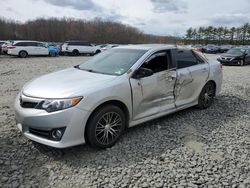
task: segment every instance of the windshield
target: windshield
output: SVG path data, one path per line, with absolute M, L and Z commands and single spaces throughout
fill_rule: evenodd
M 229 49 L 227 53 L 230 54 L 243 54 L 244 52 L 244 50 L 242 49 L 230 49 L 230 51 Z
M 85 71 L 100 73 L 114 75 L 121 75 L 129 70 L 130 67 L 146 52 L 145 50 L 127 49 L 111 49 L 111 50 L 103 52 L 97 55 L 91 59 L 84 63 L 80 65 L 79 66 L 78 68 L 82 70 L 87 70 Z

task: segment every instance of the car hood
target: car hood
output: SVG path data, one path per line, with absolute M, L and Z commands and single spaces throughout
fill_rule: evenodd
M 71 68 L 48 74 L 37 78 L 31 81 L 25 85 L 22 91 L 24 95 L 41 98 L 65 98 L 78 96 L 82 96 L 86 92 L 87 92 L 91 89 L 98 87 L 102 87 L 106 83 L 114 80 L 117 76 L 93 73 L 81 70 L 74 68 Z

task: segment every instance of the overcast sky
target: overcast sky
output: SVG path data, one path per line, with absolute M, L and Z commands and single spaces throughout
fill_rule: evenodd
M 238 26 L 250 21 L 250 0 L 8 0 L 1 3 L 0 10 L 0 16 L 10 19 L 18 20 L 22 22 L 24 21 L 42 17 L 46 18 L 53 17 L 66 17 L 86 19 L 89 20 L 98 17 L 105 19 L 121 22 L 138 28 L 146 33 L 164 35 L 183 35 L 188 27 L 195 27 L 211 25 L 216 26 Z

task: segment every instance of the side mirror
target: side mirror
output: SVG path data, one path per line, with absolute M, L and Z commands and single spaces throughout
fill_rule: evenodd
M 133 78 L 138 79 L 151 76 L 152 74 L 153 76 L 153 71 L 150 69 L 140 67 L 139 69 L 135 71 L 132 77 Z

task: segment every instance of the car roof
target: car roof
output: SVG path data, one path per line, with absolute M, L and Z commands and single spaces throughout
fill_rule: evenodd
M 176 46 L 175 45 L 159 44 L 137 44 L 135 45 L 124 45 L 116 47 L 116 49 L 130 49 L 145 50 L 156 50 L 160 49 L 159 50 L 163 48 L 166 49 L 176 49 Z
M 39 41 L 25 40 L 16 40 L 18 41 L 13 41 L 13 43 L 26 42 L 39 42 Z M 41 43 L 42 43 L 42 42 L 41 41 Z

